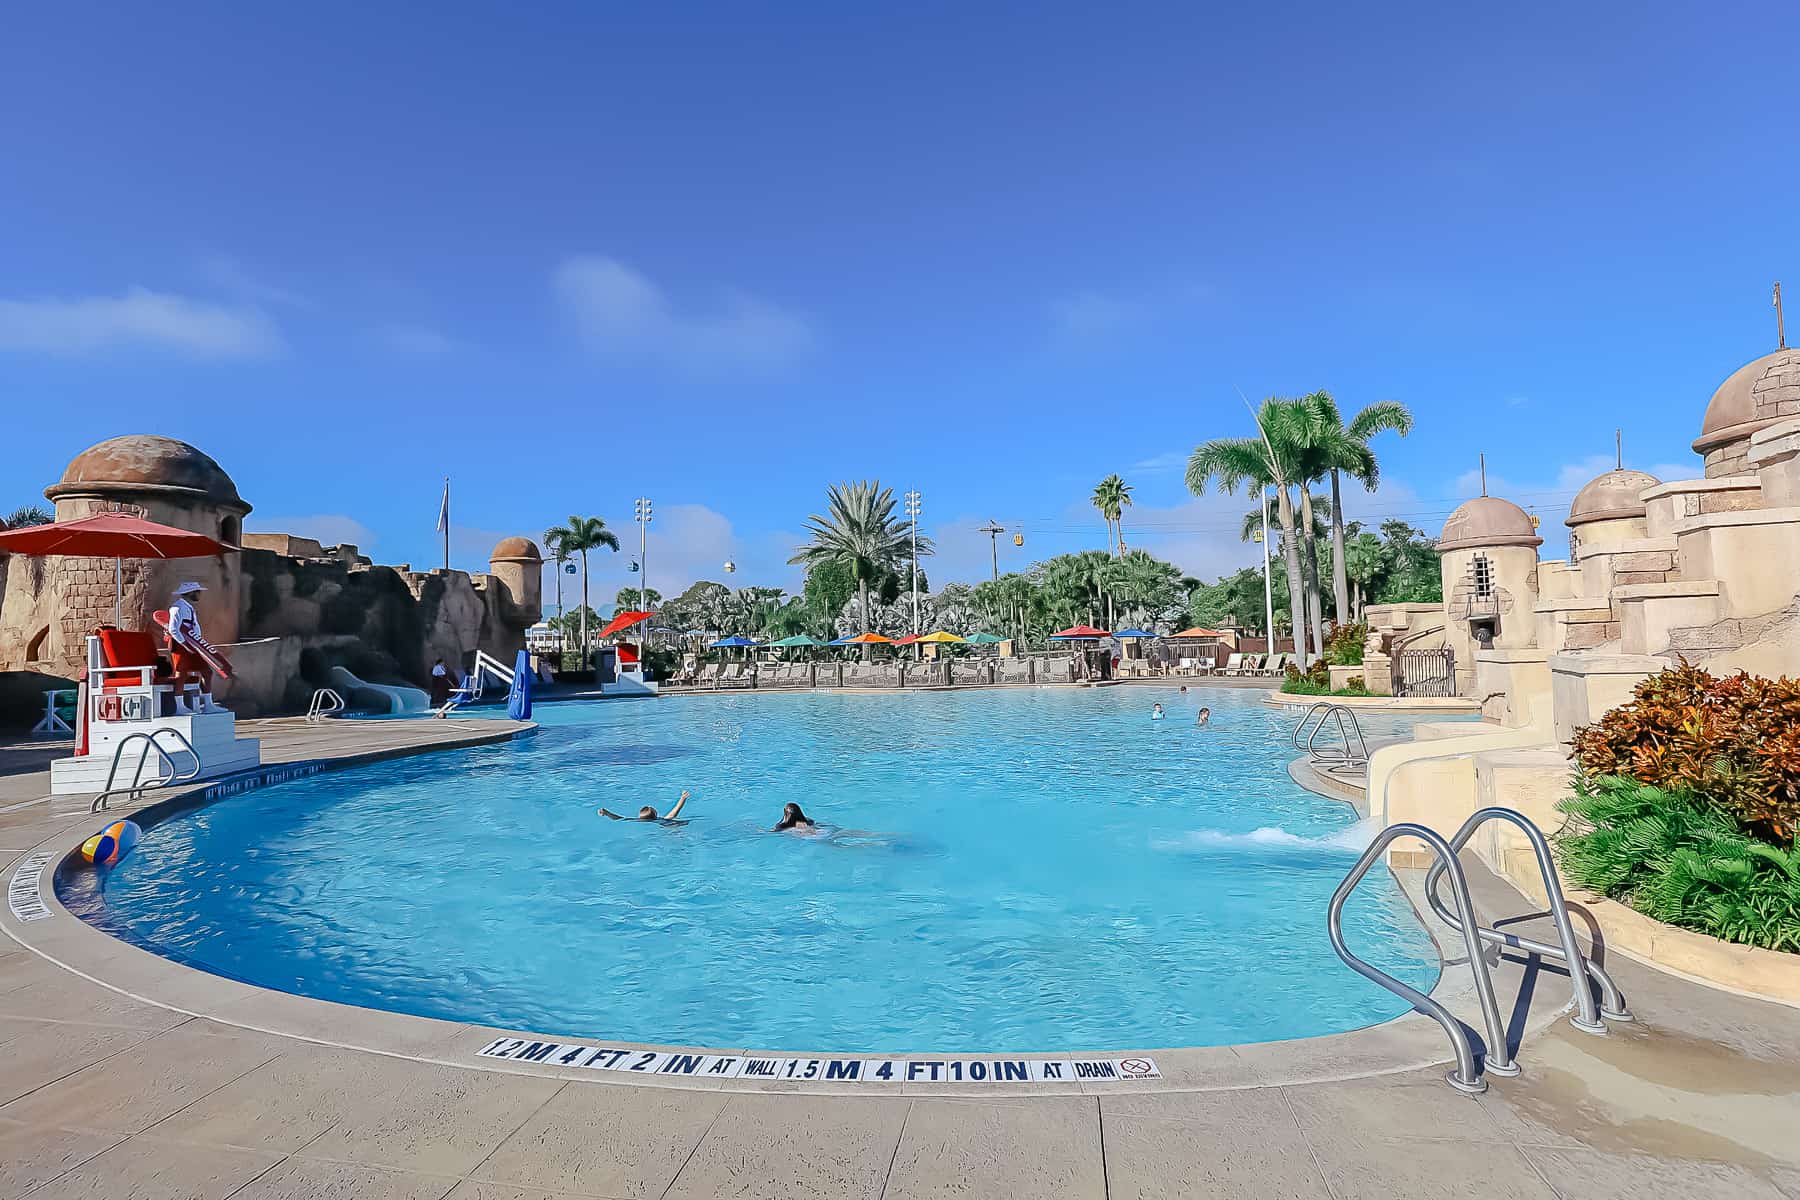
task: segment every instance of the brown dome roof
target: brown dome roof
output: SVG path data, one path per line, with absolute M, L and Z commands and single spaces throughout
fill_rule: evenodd
M 1788 348 L 1759 358 L 1738 369 L 1719 386 L 1707 407 L 1700 436 L 1691 447 L 1703 455 L 1719 446 L 1748 439 L 1751 435 L 1785 417 L 1800 415 L 1800 349 Z
M 190 444 L 174 439 L 151 435 L 129 435 L 110 439 L 87 449 L 71 461 L 59 483 L 46 490 L 45 495 L 53 501 L 64 495 L 147 491 L 184 493 L 248 513 L 251 507 L 242 501 L 232 480 L 212 458 Z
M 1616 468 L 1597 477 L 1582 488 L 1575 497 L 1565 523 L 1571 527 L 1598 521 L 1645 516 L 1647 506 L 1640 496 L 1642 491 L 1659 485 L 1661 481 L 1646 472 Z
M 503 539 L 496 545 L 490 555 L 490 562 L 501 561 L 523 561 L 542 562 L 542 556 L 537 546 L 531 539 L 520 536 L 512 536 Z
M 1541 544 L 1530 516 L 1516 504 L 1500 498 L 1483 496 L 1467 501 L 1456 509 L 1447 520 L 1437 545 L 1439 551 L 1476 547 L 1492 547 L 1516 545 L 1536 547 Z

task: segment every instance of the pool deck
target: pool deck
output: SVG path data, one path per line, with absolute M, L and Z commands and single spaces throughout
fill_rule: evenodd
M 538 1200 L 553 1197 L 1254 1197 L 1751 1197 L 1800 1199 L 1800 1010 L 1711 990 L 1613 956 L 1608 962 L 1638 1018 L 1600 1037 L 1577 1032 L 1558 1014 L 1569 984 L 1557 970 L 1506 957 L 1495 973 L 1524 1072 L 1473 1098 L 1443 1084 L 1444 1037 L 1416 1014 L 1355 1034 L 1249 1046 L 1154 1051 L 1166 1079 L 1007 1094 L 921 1085 L 646 1086 L 528 1063 L 490 1069 L 473 1053 L 493 1031 L 283 996 L 183 968 L 110 939 L 53 905 L 52 918 L 28 923 L 0 914 L 0 1122 L 0 1197 L 454 1197 L 458 1200 Z M 425 751 L 516 732 L 512 722 L 275 722 L 251 722 L 269 762 Z M 49 800 L 44 753 L 0 746 L 0 860 L 8 877 L 34 847 L 67 848 L 98 823 L 78 800 Z M 1508 886 L 1471 866 L 1478 904 L 1491 916 L 1532 911 Z M 1436 996 L 1467 1012 L 1453 961 Z

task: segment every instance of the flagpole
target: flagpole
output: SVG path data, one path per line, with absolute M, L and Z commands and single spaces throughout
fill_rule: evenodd
M 444 481 L 445 487 L 444 492 L 442 529 L 443 535 L 444 569 L 447 573 L 450 569 L 450 530 L 449 507 L 450 479 L 447 475 Z

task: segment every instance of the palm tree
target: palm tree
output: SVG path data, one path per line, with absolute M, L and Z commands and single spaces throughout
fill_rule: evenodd
M 563 613 L 563 604 L 561 594 L 561 578 L 563 567 L 569 556 L 569 552 L 564 540 L 567 530 L 563 527 L 552 527 L 545 530 L 542 537 L 544 549 L 550 553 L 555 564 L 555 590 L 557 613 L 560 617 Z
M 1108 476 L 1097 485 L 1091 499 L 1093 504 L 1101 513 L 1107 524 L 1110 550 L 1117 554 L 1123 554 L 1122 529 L 1122 510 L 1131 505 L 1131 487 L 1116 473 Z
M 0 520 L 0 529 L 16 529 L 53 523 L 55 519 L 53 513 L 39 505 L 29 504 L 18 508 Z
M 1346 473 L 1373 492 L 1379 485 L 1379 465 L 1367 444 L 1376 433 L 1391 429 L 1404 436 L 1412 429 L 1412 414 L 1402 403 L 1382 400 L 1364 408 L 1346 425 L 1331 394 L 1321 390 L 1303 398 L 1314 414 L 1313 446 L 1318 462 L 1329 476 L 1331 487 L 1331 532 L 1333 552 L 1333 583 L 1336 620 L 1341 623 L 1349 619 L 1349 589 L 1346 571 L 1345 532 L 1341 506 L 1340 473 Z
M 587 614 L 590 610 L 588 599 L 589 582 L 588 563 L 588 551 L 604 548 L 617 552 L 621 546 L 616 534 L 606 527 L 604 519 L 597 517 L 583 517 L 571 515 L 567 525 L 556 530 L 556 542 L 560 551 L 567 555 L 580 555 L 582 569 L 582 614 L 580 634 L 582 669 L 586 669 L 589 659 L 588 627 Z
M 874 481 L 830 485 L 826 513 L 808 516 L 809 541 L 788 561 L 809 566 L 828 562 L 838 564 L 850 574 L 857 587 L 860 613 L 865 626 L 870 620 L 869 587 L 887 573 L 893 572 L 910 553 L 910 528 L 904 520 L 895 518 L 893 492 Z M 933 550 L 929 538 L 918 538 L 918 554 L 929 555 Z
M 1301 570 L 1293 500 L 1289 487 L 1304 482 L 1302 455 L 1309 440 L 1310 415 L 1298 401 L 1269 397 L 1254 415 L 1258 428 L 1258 437 L 1213 439 L 1198 446 L 1190 457 L 1184 478 L 1193 494 L 1202 496 L 1208 483 L 1215 478 L 1227 493 L 1235 492 L 1240 483 L 1275 488 L 1291 613 L 1305 613 L 1305 587 Z M 1303 619 L 1294 619 L 1296 650 L 1302 671 L 1310 665 Z

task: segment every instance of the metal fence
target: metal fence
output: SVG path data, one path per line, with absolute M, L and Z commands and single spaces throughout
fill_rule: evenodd
M 1429 649 L 1403 650 L 1393 661 L 1393 693 L 1400 697 L 1448 697 L 1456 695 L 1456 687 L 1453 650 L 1449 647 Z

